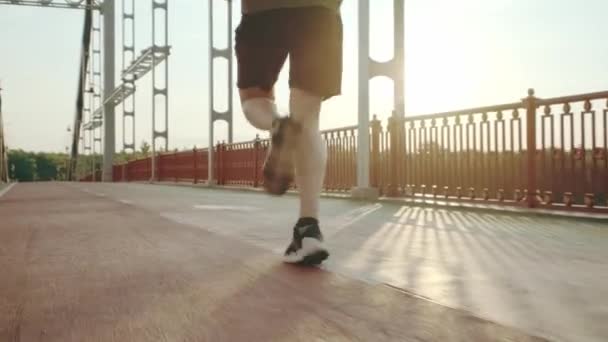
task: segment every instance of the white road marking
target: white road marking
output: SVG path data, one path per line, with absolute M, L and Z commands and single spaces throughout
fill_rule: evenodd
M 124 204 L 128 204 L 127 205 L 133 204 L 133 202 L 129 200 L 123 199 L 121 199 L 118 201 Z
M 0 197 L 1 197 L 7 193 L 8 193 L 8 192 L 11 188 L 17 184 L 18 183 L 10 183 L 7 187 L 2 190 L 0 190 Z
M 259 209 L 259 208 L 248 206 L 240 206 L 218 205 L 194 205 L 195 210 L 196 209 L 202 210 L 229 211 L 254 211 Z

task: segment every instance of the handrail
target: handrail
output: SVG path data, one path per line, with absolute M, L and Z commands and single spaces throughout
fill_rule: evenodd
M 336 128 L 324 130 L 321 131 L 321 134 L 333 133 L 341 131 L 357 130 L 359 126 L 355 125 L 351 125 L 353 126 L 349 126 Z
M 511 103 L 498 105 L 479 107 L 457 110 L 444 112 L 424 114 L 422 115 L 414 115 L 408 116 L 404 118 L 405 121 L 422 120 L 435 118 L 439 117 L 461 115 L 465 114 L 478 113 L 491 112 L 509 110 L 517 109 L 521 109 L 525 108 L 523 102 L 517 102 Z
M 450 116 L 475 113 L 493 112 L 514 109 L 521 109 L 525 108 L 523 102 L 514 102 L 516 103 L 511 103 L 489 106 L 477 107 L 465 109 L 457 110 L 435 113 L 431 113 L 419 115 L 411 115 L 404 118 L 405 121 L 409 121 L 430 119 L 438 117 Z M 537 105 L 545 105 L 558 104 L 568 102 L 573 102 L 588 101 L 600 99 L 608 99 L 608 91 L 602 91 L 600 92 L 596 92 L 549 98 L 542 99 L 537 97 L 536 101 Z
M 582 94 L 558 97 L 543 99 L 537 99 L 537 103 L 540 105 L 544 105 L 557 104 L 568 102 L 573 102 L 588 101 L 600 99 L 608 99 L 608 91 L 604 91 L 600 92 L 597 92 Z

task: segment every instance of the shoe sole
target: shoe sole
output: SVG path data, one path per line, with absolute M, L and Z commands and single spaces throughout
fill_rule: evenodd
M 283 262 L 299 265 L 303 265 L 312 266 L 321 264 L 324 260 L 328 258 L 329 254 L 328 250 L 323 246 L 322 242 L 314 238 L 304 238 L 302 241 L 302 247 L 298 252 L 285 257 Z
M 319 265 L 325 260 L 329 257 L 329 253 L 327 251 L 323 250 L 318 251 L 304 257 L 303 260 L 296 264 L 306 266 L 315 266 Z

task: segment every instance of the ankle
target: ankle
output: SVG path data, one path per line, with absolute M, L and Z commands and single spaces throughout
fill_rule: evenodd
M 296 224 L 296 227 L 299 227 L 309 225 L 318 225 L 319 223 L 318 219 L 313 217 L 303 217 L 299 218 Z

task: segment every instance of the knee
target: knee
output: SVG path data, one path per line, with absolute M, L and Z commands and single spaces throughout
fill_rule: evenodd
M 318 129 L 319 121 L 319 117 L 322 101 L 321 97 L 300 89 L 292 88 L 290 96 L 290 111 L 293 118 L 302 124 L 304 128 Z
M 246 118 L 251 125 L 261 130 L 271 130 L 272 122 L 278 115 L 276 105 L 272 99 L 265 97 L 257 97 L 243 100 L 242 103 L 242 109 Z

